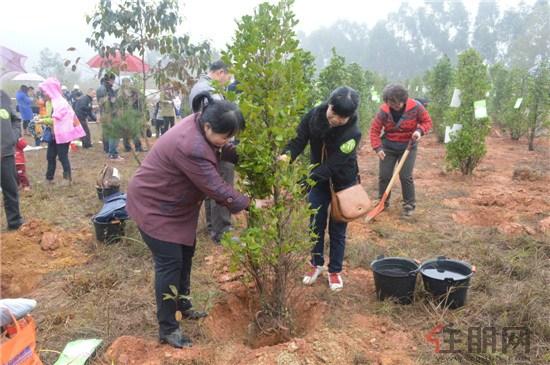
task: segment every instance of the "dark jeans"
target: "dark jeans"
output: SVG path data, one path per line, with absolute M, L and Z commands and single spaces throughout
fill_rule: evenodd
M 162 135 L 163 134 L 169 129 L 172 128 L 175 124 L 175 118 L 173 117 L 163 117 L 164 122 Z
M 342 271 L 342 267 L 344 255 L 346 235 L 347 223 L 338 222 L 329 217 L 330 211 L 331 194 L 328 182 L 318 184 L 311 189 L 308 198 L 310 204 L 313 209 L 318 209 L 316 213 L 311 218 L 311 225 L 314 232 L 317 236 L 317 240 L 312 251 L 312 257 L 311 264 L 317 266 L 324 266 L 324 239 L 326 226 L 328 220 L 329 232 L 330 249 L 329 253 L 330 259 L 328 267 L 329 273 L 338 273 Z
M 67 179 L 71 179 L 71 168 L 68 155 L 70 143 L 57 144 L 55 141 L 48 143 L 46 157 L 47 155 L 47 165 L 46 180 L 53 180 L 55 175 L 56 165 L 56 158 L 58 158 L 62 165 L 63 169 L 63 178 Z
M 91 135 L 87 121 L 87 118 L 85 117 L 78 116 L 78 117 L 83 128 L 86 134 L 85 136 L 81 138 L 83 148 L 88 148 L 92 147 L 92 144 Z
M 226 207 L 218 204 L 214 201 L 210 199 L 205 199 L 205 212 L 208 231 L 217 239 L 221 238 L 222 234 L 231 229 L 231 213 Z M 224 161 L 220 161 L 220 174 L 226 182 L 233 186 L 234 182 L 234 164 Z
M 23 129 L 26 131 L 27 130 L 30 123 L 30 120 L 23 120 L 22 123 L 23 125 Z
M 399 174 L 403 197 L 403 203 L 410 205 L 414 208 L 416 203 L 415 196 L 415 190 L 413 178 L 413 171 L 415 163 L 417 151 L 415 146 L 410 152 Z M 397 165 L 401 157 L 405 151 L 398 151 L 384 147 L 385 156 L 384 160 L 379 160 L 379 198 L 381 198 L 390 181 L 394 171 L 395 166 Z M 388 204 L 391 195 L 388 198 Z
M 170 334 L 179 328 L 179 324 L 175 318 L 175 314 L 177 310 L 184 311 L 193 307 L 190 300 L 180 300 L 175 301 L 171 299 L 163 300 L 164 293 L 173 294 L 170 288 L 172 285 L 176 287 L 179 295 L 184 295 L 188 296 L 190 293 L 190 277 L 195 246 L 187 246 L 159 240 L 152 237 L 140 230 L 141 236 L 151 251 L 155 267 L 155 290 L 157 309 L 157 317 L 159 324 L 159 334 L 161 337 Z
M 138 152 L 143 151 L 142 145 L 140 140 L 141 139 L 137 137 L 133 139 L 133 142 L 135 147 L 135 151 Z M 126 152 L 128 152 L 132 151 L 132 147 L 129 140 L 125 138 L 123 138 L 123 144 Z
M 23 222 L 20 212 L 19 205 L 19 199 L 17 179 L 17 173 L 14 155 L 2 157 L 0 166 L 1 174 L 1 185 L 4 203 L 5 214 L 6 214 L 8 228 L 18 228 Z
M 154 121 L 154 125 L 156 132 L 156 137 L 158 138 L 163 134 L 164 128 L 164 120 L 162 119 L 155 119 Z

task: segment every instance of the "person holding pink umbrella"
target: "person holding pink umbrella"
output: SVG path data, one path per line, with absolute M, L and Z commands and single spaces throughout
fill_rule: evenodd
M 70 185 L 72 181 L 71 168 L 68 154 L 70 142 L 85 136 L 86 134 L 81 125 L 72 108 L 63 96 L 60 82 L 56 78 L 50 77 L 38 85 L 46 99 L 50 101 L 51 109 L 51 118 L 44 118 L 43 120 L 46 125 L 51 128 L 50 133 L 44 133 L 44 139 L 48 143 L 47 152 L 47 165 L 46 179 L 48 182 L 53 183 L 56 167 L 56 157 L 61 162 L 63 169 L 63 177 L 65 184 Z

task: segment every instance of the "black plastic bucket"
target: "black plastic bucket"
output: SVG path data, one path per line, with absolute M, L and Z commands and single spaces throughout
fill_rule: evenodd
M 105 198 L 110 196 L 111 195 L 119 192 L 120 188 L 119 186 L 115 186 L 107 188 L 104 188 L 96 186 L 96 190 L 97 194 L 99 200 L 103 200 Z
M 387 298 L 392 298 L 400 304 L 412 304 L 414 297 L 414 293 L 418 268 L 418 264 L 411 259 L 399 257 L 388 257 L 380 256 L 370 264 L 373 271 L 376 293 L 379 300 L 383 300 Z
M 120 220 L 112 221 L 107 223 L 103 222 L 98 222 L 94 217 L 92 220 L 94 227 L 96 235 L 96 239 L 101 242 L 105 242 L 106 244 L 110 244 L 114 243 L 119 242 L 122 236 L 124 236 L 124 232 L 125 220 Z
M 434 296 L 435 300 L 439 303 L 443 303 L 444 306 L 454 309 L 464 306 L 466 302 L 470 279 L 476 268 L 465 262 L 454 260 L 442 256 L 435 259 L 426 261 L 421 265 L 420 270 L 422 276 L 425 289 Z

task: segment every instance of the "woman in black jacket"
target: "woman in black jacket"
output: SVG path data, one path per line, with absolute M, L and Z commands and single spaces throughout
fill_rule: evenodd
M 328 219 L 329 225 L 330 249 L 330 259 L 328 267 L 328 278 L 330 290 L 338 290 L 343 288 L 343 281 L 341 277 L 342 265 L 344 254 L 347 223 L 338 222 L 329 217 L 330 213 L 329 208 L 331 199 L 330 180 L 336 192 L 356 184 L 358 175 L 357 156 L 356 151 L 361 138 L 361 133 L 358 127 L 357 109 L 359 104 L 359 96 L 355 90 L 346 86 L 338 88 L 332 92 L 327 102 L 314 108 L 305 115 L 297 129 L 297 136 L 289 142 L 287 149 L 293 161 L 302 152 L 309 142 L 311 149 L 311 163 L 316 165 L 310 176 L 316 183 L 309 193 L 308 198 L 312 208 L 318 210 L 312 218 L 312 228 L 317 237 L 317 241 L 312 251 L 311 268 L 303 279 L 303 283 L 307 285 L 313 284 L 324 270 L 324 235 Z M 323 158 L 323 150 L 327 154 Z

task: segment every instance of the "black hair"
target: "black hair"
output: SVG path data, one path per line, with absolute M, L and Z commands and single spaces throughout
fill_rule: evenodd
M 26 93 L 28 91 L 28 87 L 25 85 L 21 85 L 20 88 L 20 90 Z
M 209 67 L 209 71 L 212 72 L 213 72 L 217 71 L 221 69 L 225 71 L 226 72 L 228 71 L 228 67 L 227 66 L 222 60 L 220 60 L 213 62 Z
M 384 102 L 397 102 L 397 103 L 401 102 L 406 103 L 408 98 L 408 90 L 401 85 L 397 84 L 388 84 L 383 90 L 383 98 Z
M 193 98 L 192 105 L 192 110 L 196 112 L 200 111 L 200 116 L 198 113 L 197 115 L 199 122 L 202 128 L 207 122 L 211 127 L 214 132 L 220 134 L 227 134 L 230 136 L 234 136 L 240 131 L 245 129 L 245 121 L 243 116 L 237 105 L 226 100 L 215 100 L 207 90 L 198 94 Z
M 331 94 L 329 98 L 327 103 L 332 106 L 334 113 L 342 117 L 349 117 L 355 114 L 359 104 L 359 95 L 355 90 L 351 88 L 346 86 L 342 86 L 334 90 Z

